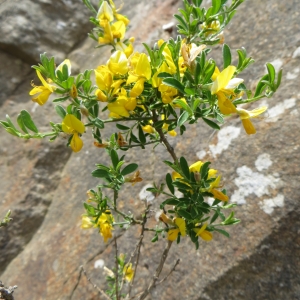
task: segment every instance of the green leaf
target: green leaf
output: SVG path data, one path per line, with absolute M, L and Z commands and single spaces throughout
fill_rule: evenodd
M 174 102 L 172 103 L 179 105 L 186 111 L 190 114 L 188 115 L 192 115 L 193 113 L 192 109 L 189 106 L 183 99 L 177 99 L 172 101 Z
M 202 119 L 204 120 L 206 124 L 207 124 L 214 129 L 219 130 L 220 130 L 220 129 L 219 125 L 212 121 L 208 119 L 203 117 Z
M 256 90 L 254 96 L 255 97 L 259 96 L 263 91 L 266 87 L 265 80 L 266 82 L 269 78 L 269 75 L 267 74 L 262 77 L 257 85 Z
M 166 182 L 169 189 L 172 194 L 174 194 L 175 190 L 173 185 L 172 182 L 173 182 L 172 177 L 170 173 L 167 173 L 166 176 Z
M 220 233 L 229 238 L 230 236 L 230 235 L 227 231 L 220 229 L 214 228 L 214 231 L 216 231 Z
M 275 69 L 273 65 L 269 63 L 266 64 L 269 76 L 269 80 L 272 84 L 274 82 L 275 78 Z
M 190 172 L 188 164 L 185 158 L 184 157 L 180 157 L 180 163 L 181 169 L 184 175 L 187 179 L 190 179 Z
M 162 72 L 158 74 L 157 77 L 160 78 L 172 78 L 172 75 L 170 73 L 164 72 Z
M 212 11 L 212 15 L 214 15 L 218 13 L 220 9 L 222 3 L 221 0 L 212 0 L 212 7 L 213 7 Z
M 152 239 L 151 242 L 153 242 L 153 243 L 157 241 L 158 241 L 158 236 L 156 233 L 155 235 Z
M 178 212 L 177 210 L 178 214 L 188 220 L 192 220 L 193 219 L 190 214 L 191 213 L 186 212 L 188 211 L 182 210 L 178 210 Z
M 243 63 L 246 58 L 246 52 L 245 48 L 242 47 L 242 49 L 238 49 L 237 51 L 239 58 L 237 69 L 240 69 L 242 67 Z
M 116 168 L 119 162 L 118 154 L 117 154 L 116 150 L 112 149 L 111 150 L 110 154 L 113 165 L 116 170 Z
M 214 223 L 218 217 L 219 216 L 218 212 L 215 212 L 215 213 L 211 219 L 210 224 Z
M 101 178 L 105 178 L 109 176 L 109 174 L 107 170 L 99 169 L 95 169 L 97 170 L 92 171 L 92 173 L 91 173 L 93 177 Z
M 189 114 L 187 111 L 184 111 L 180 116 L 178 119 L 177 124 L 179 127 L 183 125 L 188 119 L 190 115 Z
M 142 43 L 143 45 L 146 49 L 150 57 L 151 62 L 155 62 L 155 58 L 153 52 L 150 48 L 146 43 Z
M 231 51 L 228 45 L 224 43 L 222 51 L 223 55 L 223 59 L 224 69 L 228 67 L 231 63 Z
M 137 170 L 138 166 L 136 163 L 131 163 L 133 164 L 130 164 L 125 167 L 124 168 L 121 172 L 122 175 L 125 176 Z
M 38 130 L 32 119 L 30 115 L 26 110 L 22 110 L 19 115 L 21 116 L 19 117 L 21 117 L 24 124 L 28 129 L 36 133 L 38 133 Z
M 64 108 L 60 105 L 56 105 L 55 108 L 56 111 L 59 116 L 60 116 L 63 120 L 66 115 L 66 112 Z
M 12 135 L 19 137 L 20 137 L 21 134 L 16 130 L 13 128 L 9 127 L 4 129 L 6 130 L 6 131 Z
M 9 128 L 10 126 L 8 122 L 1 120 L 0 121 L 1 126 L 5 128 Z
M 160 207 L 161 209 L 166 205 L 173 205 L 177 206 L 179 204 L 179 200 L 174 198 L 170 198 L 168 199 L 167 199 L 161 203 Z
M 28 134 L 28 132 L 25 125 L 24 124 L 21 114 L 19 114 L 17 118 L 17 122 L 22 131 Z
M 208 174 L 210 162 L 206 162 L 201 166 L 200 173 L 202 179 L 206 179 L 206 178 Z
M 57 98 L 53 100 L 54 103 L 63 102 L 70 98 L 69 96 L 67 96 L 63 97 Z
M 138 127 L 139 139 L 142 144 L 145 144 L 146 142 L 146 138 L 141 126 L 140 124 Z
M 187 190 L 191 190 L 191 186 L 190 186 L 186 184 L 181 181 L 175 181 L 174 180 L 173 185 L 180 189 Z
M 126 131 L 130 129 L 130 128 L 121 124 L 116 124 L 116 126 L 118 129 Z
M 102 129 L 104 128 L 104 123 L 101 119 L 97 118 L 93 120 L 93 123 L 97 128 Z
M 277 81 L 276 86 L 276 90 L 278 88 L 281 82 L 282 74 L 282 68 L 278 73 Z
M 178 90 L 179 91 L 183 94 L 184 94 L 184 90 L 185 88 L 181 83 L 181 82 L 176 79 L 172 77 L 168 77 L 170 78 L 166 78 L 163 80 L 163 84 L 168 85 L 166 86 L 170 86 Z

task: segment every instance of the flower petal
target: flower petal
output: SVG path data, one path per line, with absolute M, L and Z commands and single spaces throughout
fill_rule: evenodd
M 212 94 L 216 94 L 219 91 L 227 86 L 232 77 L 236 70 L 236 67 L 231 65 L 230 65 L 221 72 L 217 77 L 212 86 L 211 91 Z
M 70 145 L 71 149 L 75 152 L 79 152 L 82 148 L 83 147 L 83 143 L 77 132 L 76 131 L 73 135 L 72 139 L 71 140 Z

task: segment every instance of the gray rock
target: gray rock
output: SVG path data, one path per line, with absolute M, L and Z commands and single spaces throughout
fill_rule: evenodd
M 1 2 L 0 9 L 0 49 L 25 61 L 31 64 L 38 62 L 40 53 L 46 52 L 57 57 L 58 61 L 62 61 L 69 52 L 85 38 L 91 27 L 89 20 L 90 13 L 86 8 L 81 1 L 73 0 L 58 0 L 54 2 L 47 0 L 40 0 L 36 1 L 28 0 L 19 1 L 15 0 Z
M 185 155 L 191 164 L 199 159 L 211 161 L 213 167 L 220 171 L 231 200 L 239 204 L 235 216 L 243 221 L 230 229 L 231 239 L 216 234 L 210 243 L 202 242 L 197 252 L 187 240 L 178 245 L 173 244 L 161 278 L 167 275 L 178 257 L 182 261 L 168 280 L 154 289 L 147 299 L 248 299 L 299 299 L 299 211 L 298 207 L 299 193 L 300 130 L 299 119 L 300 110 L 298 84 L 300 75 L 294 72 L 295 78 L 283 82 L 277 94 L 272 98 L 248 107 L 253 108 L 263 104 L 269 105 L 267 118 L 253 120 L 258 134 L 247 137 L 238 118 L 228 118 L 220 132 L 215 132 L 202 123 L 192 126 L 182 141 L 180 137 L 169 138 L 178 156 Z M 11 207 L 13 220 L 5 230 L 0 242 L 0 255 L 3 267 L 1 277 L 6 284 L 16 284 L 25 299 L 98 299 L 98 293 L 78 269 L 83 264 L 87 273 L 98 286 L 104 287 L 103 269 L 95 267 L 100 265 L 112 268 L 113 243 L 104 244 L 96 230 L 84 231 L 79 229 L 83 203 L 86 190 L 97 185 L 98 180 L 90 176 L 94 163 L 107 163 L 107 157 L 103 150 L 90 147 L 92 139 L 84 135 L 85 146 L 80 153 L 70 155 L 70 151 L 62 147 L 63 137 L 52 144 L 47 153 L 43 152 L 46 142 L 33 141 L 21 142 L 3 132 L 0 137 L 0 187 L 1 211 L 6 211 Z M 299 45 L 298 0 L 285 3 L 275 0 L 269 1 L 267 5 L 262 1 L 245 2 L 234 18 L 231 27 L 224 32 L 226 41 L 232 49 L 244 46 L 257 62 L 241 75 L 248 85 L 255 87 L 256 81 L 265 71 L 264 64 L 269 61 L 280 60 L 284 68 L 292 72 L 299 64 L 299 57 L 291 57 Z M 131 162 L 142 156 L 140 168 L 144 181 L 134 186 L 129 185 L 120 194 L 120 207 L 140 217 L 143 206 L 138 196 L 144 186 L 153 182 L 160 182 L 168 168 L 161 163 L 161 159 L 171 159 L 161 145 L 154 150 L 148 147 L 145 151 L 136 150 L 126 153 L 126 161 Z M 172 20 L 171 16 L 179 2 L 165 1 L 150 1 L 139 4 L 139 11 L 132 9 L 132 35 L 137 36 L 137 48 L 142 40 L 153 41 L 159 36 L 155 32 Z M 55 118 L 50 102 L 41 108 L 29 102 L 19 103 L 18 99 L 26 99 L 31 79 L 24 77 L 25 84 L 8 89 L 12 94 L 3 103 L 1 110 L 1 119 L 6 112 L 13 116 L 25 106 L 29 110 L 41 128 L 46 130 L 47 120 Z M 163 239 L 154 245 L 150 242 L 152 234 L 147 232 L 141 251 L 141 258 L 134 292 L 139 292 L 147 285 L 160 259 L 158 255 L 166 243 Z M 96 49 L 93 55 L 84 56 L 84 50 L 89 46 L 85 43 L 69 55 L 82 68 L 92 68 L 104 61 L 106 56 Z M 120 252 L 131 253 L 134 249 L 140 228 L 132 228 L 127 232 L 116 231 Z M 103 135 L 108 138 L 114 127 L 108 127 Z M 153 213 L 148 221 L 150 227 L 156 224 Z M 155 199 L 152 208 L 158 210 L 159 199 Z M 212 52 L 220 58 L 220 47 Z

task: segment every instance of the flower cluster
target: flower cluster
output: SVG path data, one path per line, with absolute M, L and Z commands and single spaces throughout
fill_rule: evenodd
M 112 235 L 113 225 L 114 220 L 113 216 L 109 210 L 106 210 L 105 212 L 100 215 L 101 216 L 92 220 L 87 216 L 85 215 L 82 216 L 82 223 L 81 228 L 84 229 L 88 229 L 94 227 L 99 228 L 99 231 L 105 243 L 106 243 L 109 238 L 112 238 Z

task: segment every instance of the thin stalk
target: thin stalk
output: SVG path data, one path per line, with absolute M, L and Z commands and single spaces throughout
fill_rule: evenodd
M 137 269 L 138 263 L 139 265 L 140 251 L 142 243 L 144 237 L 145 225 L 147 221 L 147 213 L 148 215 L 150 205 L 148 205 L 145 211 L 143 216 L 143 220 L 140 237 L 140 240 L 138 244 L 137 250 L 137 254 L 135 264 L 133 277 L 129 287 L 128 295 L 130 298 L 130 294 L 134 283 L 134 281 L 136 275 Z
M 119 276 L 119 272 L 118 255 L 117 240 L 115 237 L 114 241 L 115 249 L 115 266 L 116 270 L 115 283 L 116 299 L 117 300 L 121 299 L 119 297 L 119 288 L 118 284 Z
M 155 285 L 163 268 L 165 262 L 169 252 L 170 248 L 172 244 L 172 241 L 168 241 L 168 243 L 165 249 L 164 250 L 160 260 L 160 262 L 156 270 L 156 272 L 152 279 L 152 280 L 148 287 L 142 294 L 138 299 L 138 300 L 142 300 L 145 299 Z
M 175 153 L 173 148 L 169 143 L 164 134 L 161 128 L 157 129 L 156 130 L 160 137 L 161 142 L 166 146 L 168 152 L 169 152 L 173 159 L 176 164 L 178 161 L 178 159 Z M 153 114 L 153 118 L 152 118 L 154 125 L 157 121 L 158 123 L 158 116 L 155 110 L 153 110 L 152 112 Z

